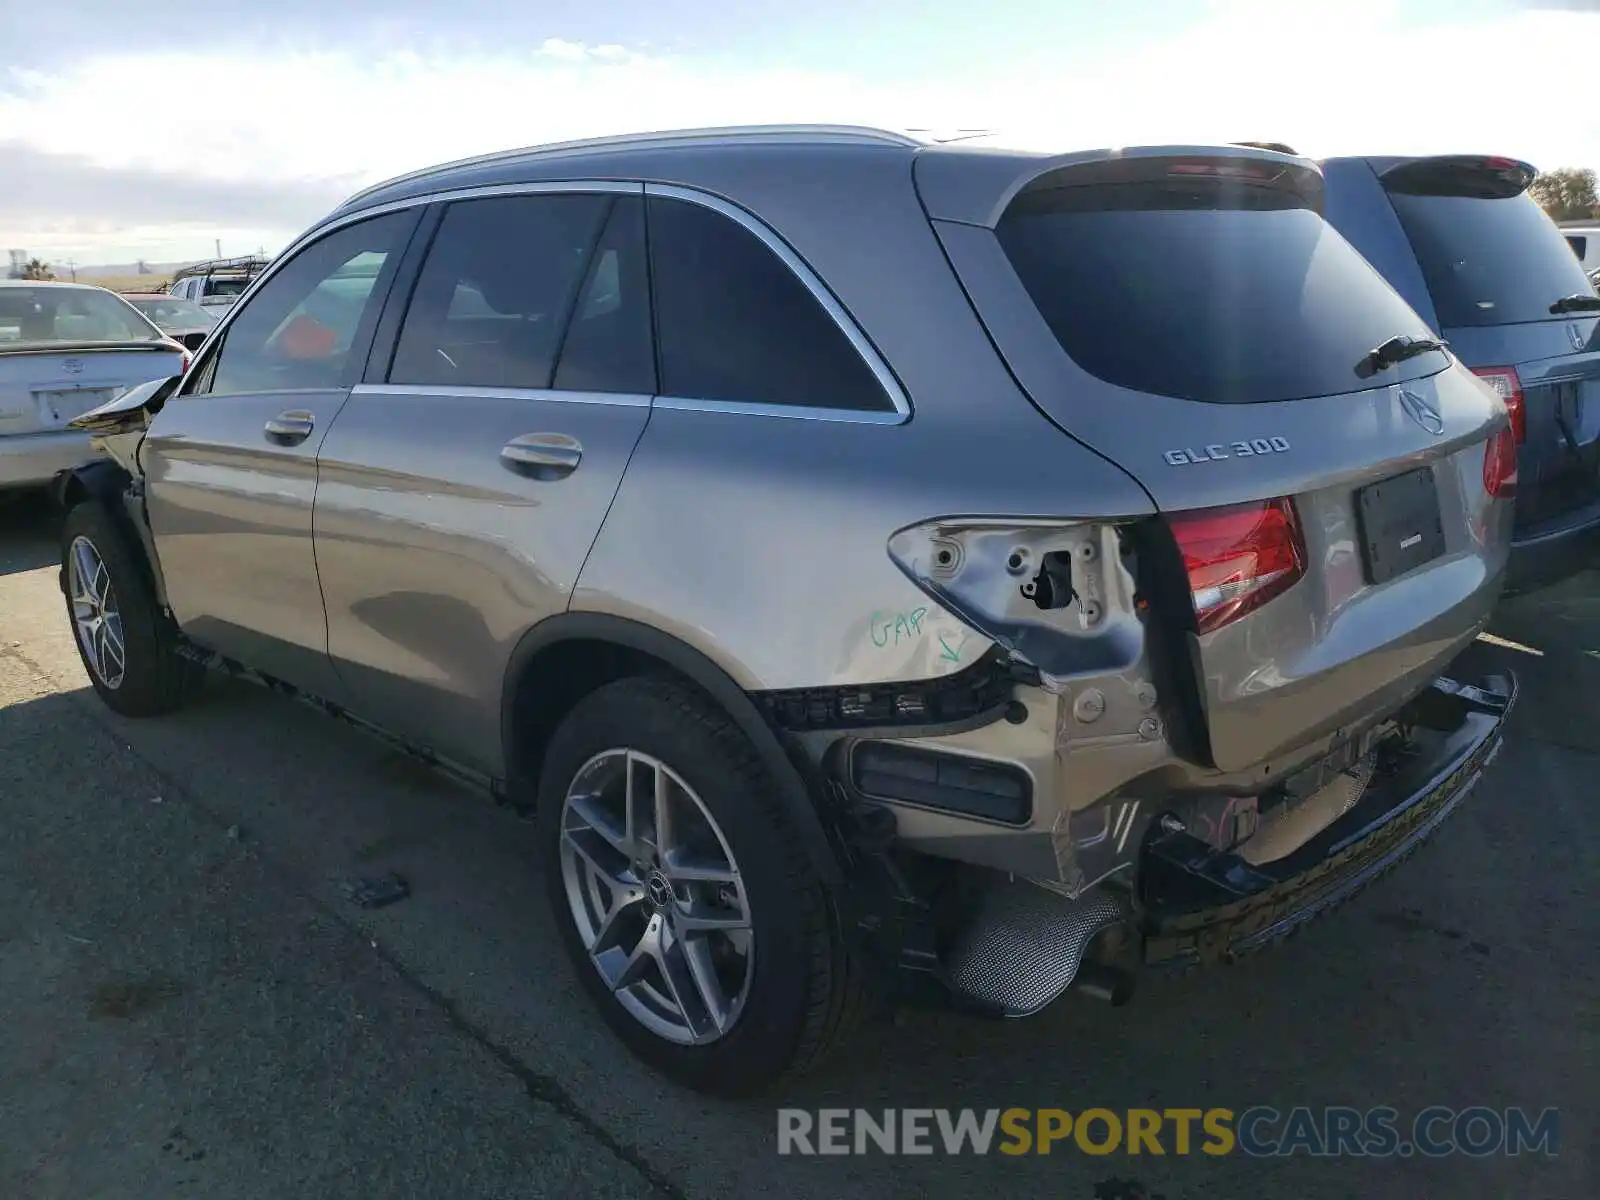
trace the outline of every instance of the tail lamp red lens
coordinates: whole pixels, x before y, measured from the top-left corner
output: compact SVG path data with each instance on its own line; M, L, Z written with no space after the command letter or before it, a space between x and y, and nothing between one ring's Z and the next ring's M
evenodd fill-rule
M1305 574L1306 550L1292 501L1286 497L1231 506L1174 513L1166 518L1183 557L1199 632L1205 634L1243 617L1283 593Z
M1497 499L1508 499L1514 497L1518 480L1517 447L1513 432L1510 428L1502 428L1486 443L1483 470L1483 482L1486 493Z
M1494 389L1504 403L1510 416L1512 434L1516 445L1525 443L1525 421L1524 396L1518 373L1513 367L1483 367L1474 369L1475 374Z

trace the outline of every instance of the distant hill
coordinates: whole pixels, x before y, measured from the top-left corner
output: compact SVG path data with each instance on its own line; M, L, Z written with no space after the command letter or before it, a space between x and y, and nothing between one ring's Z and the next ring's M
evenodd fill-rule
M80 281L93 280L104 277L130 278L139 276L139 264L136 262L94 265L79 265L75 270ZM173 271L187 265L194 260L161 263L149 262L145 264L152 279L170 277ZM58 277L63 273L56 267Z

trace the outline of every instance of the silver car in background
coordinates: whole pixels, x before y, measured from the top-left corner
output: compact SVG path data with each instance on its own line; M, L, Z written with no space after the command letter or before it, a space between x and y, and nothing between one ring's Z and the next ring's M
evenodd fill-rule
M855 128L776 128L646 135L488 156L407 176L357 195L291 246L237 303L183 378L153 382L85 417L114 459L64 476L63 592L90 680L108 706L134 717L168 712L190 699L201 663L256 677L374 729L535 814L544 881L565 949L597 1009L632 1050L679 1081L729 1094L767 1085L837 1044L874 993L1006 1017L1036 1013L1068 989L1120 1001L1140 968L1228 961L1284 938L1400 861L1454 810L1499 748L1513 681L1445 677L1491 616L1506 568L1516 457L1506 407L1321 216L1323 176L1309 160L1252 147L1153 147L1049 156L941 145Z
M187 356L159 328L112 292L97 287L60 282L0 280L0 489L47 485L56 473L88 459L93 453L88 435L69 426L71 421L131 386L187 366Z
M220 319L221 311L206 308L185 298L161 293L120 293L120 297L159 327L164 333L190 351L198 350Z

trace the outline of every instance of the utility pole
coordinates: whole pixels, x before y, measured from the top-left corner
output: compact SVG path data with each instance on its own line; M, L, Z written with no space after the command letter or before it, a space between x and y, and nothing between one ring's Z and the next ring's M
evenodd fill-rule
M69 270L73 282L77 282L75 263L74 259L69 258L66 264Z

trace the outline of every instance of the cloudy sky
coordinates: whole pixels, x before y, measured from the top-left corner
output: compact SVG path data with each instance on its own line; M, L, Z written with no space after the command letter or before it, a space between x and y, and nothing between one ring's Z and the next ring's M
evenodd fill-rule
M217 238L226 254L275 248L359 186L417 166L504 147L639 129L776 121L850 122L902 129L992 129L1004 143L1059 150L1147 142L1281 139L1312 155L1474 151L1513 154L1541 166L1600 166L1600 108L1592 105L1600 0L1032 0L742 0L607 0L171 0L58 0L0 7L0 248L20 247L57 262L97 263L208 257Z

